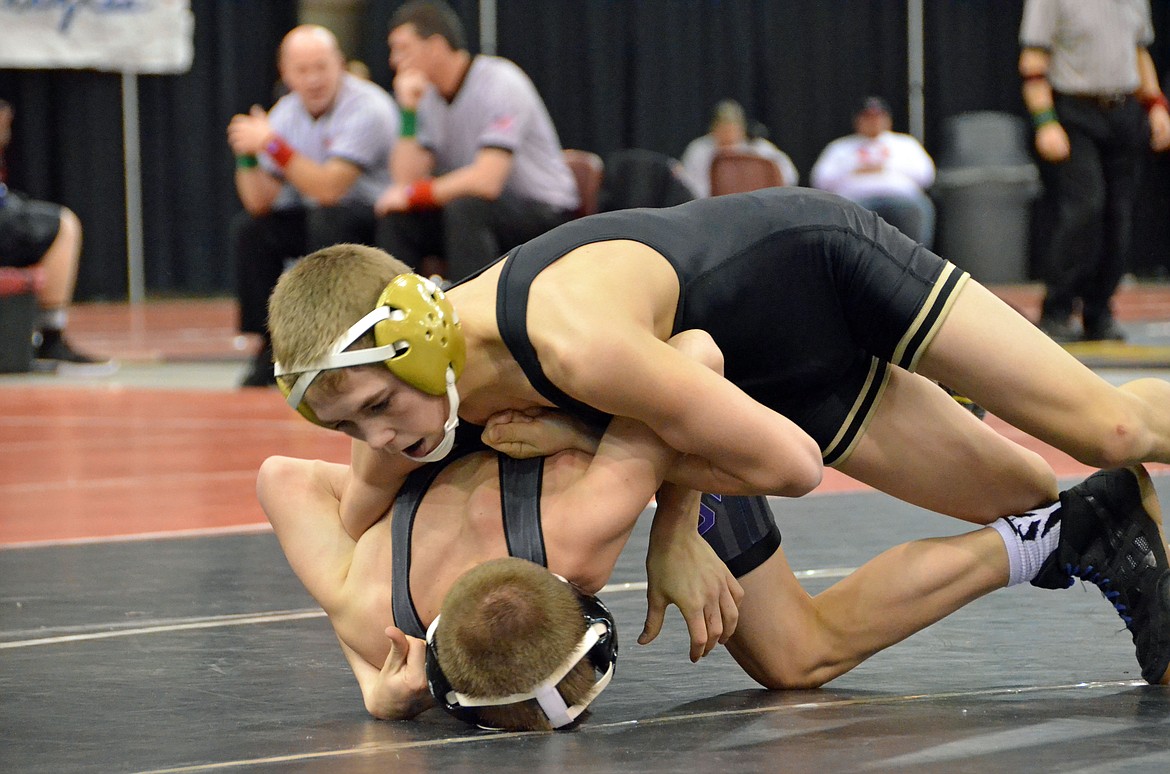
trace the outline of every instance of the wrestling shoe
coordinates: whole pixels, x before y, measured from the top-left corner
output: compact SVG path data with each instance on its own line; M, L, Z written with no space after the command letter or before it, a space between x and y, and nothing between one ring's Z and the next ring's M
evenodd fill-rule
M1170 574L1158 500L1148 473L1142 466L1099 471L1061 495L1061 532L1058 548L1046 559L1032 584L1044 588L1068 588L1077 577L1095 584L1117 611L1131 633L1144 679L1153 684L1170 682Z

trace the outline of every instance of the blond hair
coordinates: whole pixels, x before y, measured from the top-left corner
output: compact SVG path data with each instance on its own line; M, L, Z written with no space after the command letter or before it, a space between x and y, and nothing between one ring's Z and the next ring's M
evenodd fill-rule
M541 566L515 557L492 560L470 570L458 579L445 596L435 636L439 644L439 664L454 691L480 698L501 697L530 690L560 667L581 641L587 626L574 590ZM552 730L551 724L535 699L514 704L484 707L478 713L487 726L512 730ZM583 700L594 684L593 667L585 657L556 687L569 706Z
M327 354L334 342L356 322L373 309L380 295L394 277L412 271L406 264L375 248L354 244L338 244L317 251L305 257L280 278L268 302L268 327L272 343L274 360L282 364L291 377L282 377L285 388L291 388L297 372L304 370ZM334 372L325 372L316 382L325 387L338 375ZM372 346L372 335L368 334L354 344L355 349Z

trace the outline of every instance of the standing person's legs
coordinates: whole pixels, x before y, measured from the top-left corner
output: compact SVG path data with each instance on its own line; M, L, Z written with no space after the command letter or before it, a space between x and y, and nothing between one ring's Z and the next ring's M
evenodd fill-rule
M1084 338L1088 340L1123 339L1125 335L1116 324L1111 307L1111 301L1130 260L1134 214L1141 162L1148 147L1149 130L1143 108L1136 100L1132 99L1108 113L1111 136L1101 147L1101 160L1105 191L1103 234L1101 257L1094 272L1085 276L1085 284L1080 293L1083 301Z
M241 332L259 334L262 342L240 386L266 386L275 384L271 347L268 341L266 325L268 297L284 269L285 261L304 254L306 234L306 218L304 210L281 210L257 218L242 212L232 221L231 232L237 275L237 296L239 307L239 328Z
M1069 321L1088 277L1094 276L1100 250L1100 237L1104 214L1106 192L1097 139L1103 128L1103 119L1095 107L1071 97L1058 97L1058 112L1070 142L1070 156L1065 160L1050 166L1050 177L1057 205L1053 230L1048 241L1045 266L1046 293L1041 312L1040 328L1057 340L1068 341L1079 337Z

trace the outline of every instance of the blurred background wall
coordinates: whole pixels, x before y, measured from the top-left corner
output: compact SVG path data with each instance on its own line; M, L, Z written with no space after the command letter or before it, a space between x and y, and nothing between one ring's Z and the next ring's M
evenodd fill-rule
M883 95L893 107L896 130L909 130L908 0L492 0L451 0L465 23L473 52L480 48L482 6L494 9L495 52L516 61L530 75L546 101L564 145L603 154L622 148L644 148L678 156L688 141L706 130L711 108L720 98L736 98L794 160L804 180L823 145L851 130L851 114L864 95ZM235 269L228 254L226 223L239 207L232 181L232 160L223 135L230 116L255 104L270 106L276 80L275 51L282 36L302 19L334 28L349 56L366 62L375 81L390 89L385 23L401 0L191 0L196 26L194 67L184 75L139 76L146 287L150 295L218 295L232 288ZM15 140L9 154L11 186L74 208L85 225L86 243L77 298L122 300L127 295L120 75L87 71L0 70L0 96L17 106ZM944 119L967 110L999 110L1025 116L1016 73L1017 35L1023 0L932 0L924 4L923 141L937 160ZM1133 269L1138 276L1164 277L1170 274L1170 158L1151 156L1145 171ZM1165 83L1170 77L1170 2L1153 0L1157 40L1152 51Z

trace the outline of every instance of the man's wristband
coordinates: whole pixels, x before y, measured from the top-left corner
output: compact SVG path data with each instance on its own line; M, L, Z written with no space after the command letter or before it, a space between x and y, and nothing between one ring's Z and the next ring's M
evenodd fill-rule
M1057 123L1059 119L1054 109L1050 107L1032 114L1032 121L1034 128L1038 129L1050 123Z
M1029 83L1041 81L1047 81L1047 77L1046 73L1030 73L1021 77L1025 83Z
M289 163L295 152L293 148L286 143L282 138L277 135L272 138L265 147L266 154L282 169Z
M258 167L259 162L257 156L252 154L244 154L236 157L235 162L237 168L242 169L249 169Z
M400 137L405 138L411 138L416 135L417 127L417 114L415 110L401 109L401 116Z
M1170 103L1164 93L1160 92L1153 96L1148 96L1140 97L1140 101L1147 112L1151 111L1154 107L1159 106L1170 111Z
M423 178L409 185L406 190L409 211L437 209L439 205L434 196L433 187L433 178Z

